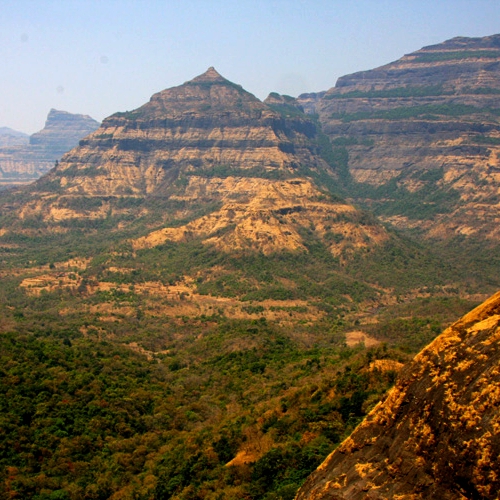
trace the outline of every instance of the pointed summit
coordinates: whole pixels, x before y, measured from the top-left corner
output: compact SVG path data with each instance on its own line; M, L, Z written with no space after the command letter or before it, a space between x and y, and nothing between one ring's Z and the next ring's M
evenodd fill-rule
M223 77L217 72L213 66L210 66L206 72L196 77L187 83L198 83L209 82L211 83L222 82L220 83L229 81Z
M252 94L244 90L241 86L226 79L217 72L214 67L209 67L206 72L180 85L163 90L153 95L148 103L131 112L115 114L112 118L121 117L144 120L173 117L183 113L193 113L206 115L231 110L239 113L243 112L242 105L248 111L257 109L261 110L266 109L265 105Z
M171 242L185 242L192 238L228 252L253 250L267 254L284 250L306 252L305 228L317 227L318 234L335 256L347 256L353 248L374 247L388 238L384 229L374 224L358 228L361 217L355 208L328 196L311 180L314 173L336 176L317 152L317 126L292 106L273 109L239 86L225 79L213 68L209 68L204 74L182 85L164 90L152 96L149 102L133 111L115 114L105 120L99 130L80 141L79 146L65 155L54 169L37 184L38 193L65 193L55 201L51 196L46 205L37 204L36 214L43 213L47 220L53 220L56 212L58 220L88 217L79 210L68 210L65 196L76 199L84 198L129 199L134 207L153 199L162 200L170 209L164 214L156 214L156 202L142 211L156 220L157 228L149 225L147 233L133 241L134 249L145 249ZM100 219L108 211L98 200L93 216ZM328 236L333 230L342 235L352 232L352 237L337 240ZM293 97L277 97L277 102L295 103Z

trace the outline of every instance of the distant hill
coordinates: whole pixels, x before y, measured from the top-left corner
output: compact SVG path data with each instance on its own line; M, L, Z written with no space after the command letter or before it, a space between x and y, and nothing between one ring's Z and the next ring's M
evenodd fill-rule
M28 134L14 130L8 127L0 127L0 147L22 145L27 145L29 142L29 138Z
M0 134L0 185L12 185L21 184L35 180L52 168L55 162L60 159L62 155L77 145L79 140L97 128L100 124L88 116L65 112L52 109L49 113L44 129L30 136L4 128Z

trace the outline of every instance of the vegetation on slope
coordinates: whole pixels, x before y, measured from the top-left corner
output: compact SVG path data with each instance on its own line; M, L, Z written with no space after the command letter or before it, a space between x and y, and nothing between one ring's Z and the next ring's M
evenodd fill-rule
M17 310L7 331L0 336L2 358L0 376L2 492L5 498L65 499L102 498L185 498L291 498L304 479L357 423L394 380L394 372L369 369L375 359L405 361L405 354L385 347L369 350L344 348L341 335L318 328L286 331L261 320L237 321L215 316L204 321L167 319L112 323L75 314L60 318L55 298L42 300L21 312ZM148 356L133 349L132 339L142 339L142 343L153 349Z
M344 255L333 256L325 244L342 236L331 233L322 242L312 227L303 229L306 252L280 251L267 256L252 250L222 253L196 239L134 251L130 241L160 226L179 226L215 209L211 201L185 207L182 202L159 198L60 196L60 206L82 213L109 206L106 217L50 222L36 216L15 220L8 206L31 198L27 191L22 195L5 195L1 221L10 229L0 234L1 288L0 293L0 498L75 499L291 499L308 474L345 438L394 381L397 372L410 356L451 321L471 307L471 302L456 297L480 290L485 283L480 275L475 284L457 271L458 254L446 265L427 247L392 233L389 241L377 248L351 249ZM324 157L341 173L347 173L345 144L330 144L324 135L317 140ZM303 174L336 194L343 189L329 171L297 169L297 175ZM360 330L374 346L348 344L349 334ZM374 220L368 212L359 212L359 222Z
M310 230L307 252L286 252L265 256L251 251L227 255L199 242L173 243L133 252L125 237L140 233L144 219L117 231L118 221L111 218L56 233L36 221L25 221L18 232L2 235L1 345L0 430L1 491L4 498L79 499L119 498L124 499L291 499L305 478L348 434L393 382L398 369L421 344L434 336L449 319L435 311L466 309L470 302L448 304L441 298L421 306L416 317L404 310L398 318L384 317L378 329L361 314L369 304L377 308L385 286L394 287L398 294L409 294L417 287L433 286L442 292L452 273L444 268L440 275L427 251L393 241L379 252L361 252L346 264L333 257ZM239 317L216 305L209 312L182 314L182 305L196 304L192 295L236 301ZM354 328L370 332L375 339L388 342L372 348L346 346L345 334ZM165 287L176 287L187 275L194 279L190 292L162 297L144 286L153 280ZM20 284L41 275L51 284L38 293ZM288 321L267 319L278 313Z

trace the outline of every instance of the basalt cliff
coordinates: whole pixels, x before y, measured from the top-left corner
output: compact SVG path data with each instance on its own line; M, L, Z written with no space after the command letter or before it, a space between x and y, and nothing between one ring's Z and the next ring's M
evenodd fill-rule
M9 186L31 182L49 171L63 155L77 145L78 141L99 127L99 123L88 116L51 109L48 115L44 128L40 131L28 137L19 133L15 134L7 133L0 135L0 185Z
M341 77L335 87L324 93L302 95L299 100L309 112L317 113L324 132L330 137L333 146L344 155L339 163L349 195L390 223L403 229L415 229L430 237L443 239L464 236L497 241L499 236L500 208L498 195L500 182L500 34L482 38L458 37L437 45L426 47L385 66Z
M371 499L493 499L498 498L500 465L498 461L500 416L498 410L500 402L500 293L498 293L448 328L406 366L396 384L384 400L378 404L348 439L341 444L309 478L297 495L297 500L344 499L354 500Z

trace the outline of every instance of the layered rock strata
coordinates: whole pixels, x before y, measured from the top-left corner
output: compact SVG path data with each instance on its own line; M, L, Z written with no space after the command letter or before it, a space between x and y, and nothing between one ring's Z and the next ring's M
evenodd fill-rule
M0 184L20 184L33 181L50 170L63 155L78 144L79 140L95 130L99 127L99 123L86 115L73 114L53 109L49 112L44 129L30 136L28 142L25 137L15 143L5 144L0 149Z
M272 94L264 103L210 68L207 72L182 85L154 94L148 103L133 111L115 114L104 120L100 128L81 141L79 146L66 154L55 168L33 187L31 200L20 210L21 218L40 217L52 223L81 218L103 218L120 213L119 199L137 200L138 207L143 200L167 200L170 208L160 219L159 227L133 243L137 249L169 242L198 238L223 250L250 248L267 253L284 249L305 251L304 238L309 230L326 242L334 255L353 253L356 249L379 244L388 238L386 231L373 219L367 218L352 206L331 196L312 179L323 174L335 183L335 174L318 153L318 129L293 98ZM151 213L150 204L141 206L135 213ZM89 202L91 198L103 201L98 203Z
M346 148L349 158L347 168L353 196L399 227L423 229L429 236L441 237L478 235L495 240L499 238L500 206L499 202L500 178L500 35L481 38L455 38L444 43L424 48L382 67L345 76L339 79L336 86L322 95L304 95L298 100L318 114L324 130L336 147Z
M287 119L238 86L226 80L211 67L206 73L182 85L154 94L148 103L133 111L115 114L105 120L99 130L80 142L80 146L67 154L51 177L58 180L67 191L95 196L111 196L131 194L142 196L160 192L182 173L189 176L198 173L211 176L241 170L244 175L290 175L304 163L313 168L324 165L314 152L315 125L304 116Z

